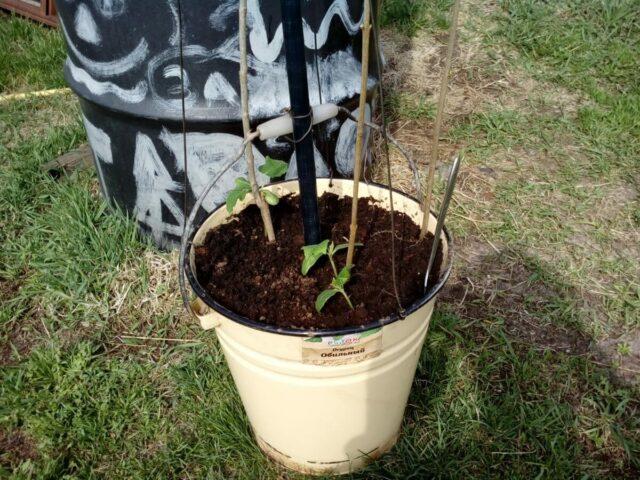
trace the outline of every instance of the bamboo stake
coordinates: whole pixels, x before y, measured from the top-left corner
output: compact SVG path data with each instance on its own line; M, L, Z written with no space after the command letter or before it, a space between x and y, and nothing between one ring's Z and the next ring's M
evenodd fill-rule
M424 213L421 228L420 239L422 239L427 235L430 219L430 210L432 198L432 193L436 167L438 161L439 139L448 88L449 75L455 40L457 33L458 17L460 6L460 0L456 0L453 6L445 63L441 78L439 97L433 135L433 143L431 160L429 165L428 178L425 193L422 204L422 208Z
M240 84L243 128L245 139L251 130L250 127L248 99L247 32L246 20L247 14L247 0L240 0L239 9L239 35L240 57ZM255 170L255 165L253 151L253 144L250 142L246 145L245 154L247 162L249 182L251 186L253 197L260 211L263 223L265 233L269 243L275 242L275 234L268 205L264 200L257 184Z
M369 45L371 25L370 20L370 0L364 0L364 6L362 32L362 50L361 86L359 102L359 113L357 127L357 132L354 163L354 172L350 231L348 243L346 266L348 267L352 266L355 247L357 227L359 185L363 164L363 154L362 156L366 105L367 97L369 52Z

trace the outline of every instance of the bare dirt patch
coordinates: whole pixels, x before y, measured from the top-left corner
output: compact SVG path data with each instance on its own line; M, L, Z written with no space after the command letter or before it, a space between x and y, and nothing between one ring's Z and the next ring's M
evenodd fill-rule
M38 458L38 449L33 439L20 430L6 430L0 429L0 466L10 469L14 469L21 463L27 460L34 460Z
M598 358L603 362L610 366L611 377L619 384L630 386L640 384L640 332L632 332L617 338L611 338L603 340L597 343L595 347L595 351Z
M40 341L40 334L35 334L38 316L35 312L31 312L14 321L7 322L2 326L3 330L3 334L0 338L0 366L6 366L15 364L21 358L27 356L30 352ZM17 293L20 288L20 282L3 279L0 278L0 303L3 303L11 298Z
M7 366L15 364L18 359L28 355L32 348L33 343L29 337L18 324L14 324L8 331L5 338L0 338L0 366Z
M0 300L4 301L5 300L10 298L18 291L20 287L20 283L15 281L4 279L0 277Z

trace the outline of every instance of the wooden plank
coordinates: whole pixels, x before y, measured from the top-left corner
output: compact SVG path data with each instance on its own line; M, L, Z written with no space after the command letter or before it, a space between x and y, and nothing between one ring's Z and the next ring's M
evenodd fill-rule
M40 166L42 170L55 175L63 172L68 174L78 169L85 169L93 167L93 154L89 144L82 144L81 146L62 155Z
M0 0L0 9L5 9L30 18L50 26L58 26L58 18L55 14L56 10L53 0Z

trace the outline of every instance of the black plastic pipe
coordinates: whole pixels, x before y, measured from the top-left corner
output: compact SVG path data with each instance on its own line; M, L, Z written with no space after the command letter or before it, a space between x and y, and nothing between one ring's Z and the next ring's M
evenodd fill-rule
M308 86L301 9L301 0L281 0L281 10L284 38L284 43L293 128L293 137L296 141L295 147L304 235L306 245L316 244L320 242L320 226L318 208L312 133L311 127L312 123L308 92Z

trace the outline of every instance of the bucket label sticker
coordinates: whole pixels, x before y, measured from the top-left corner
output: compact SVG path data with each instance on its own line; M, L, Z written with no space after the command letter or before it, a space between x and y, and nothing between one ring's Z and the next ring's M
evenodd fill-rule
M345 335L306 338L302 343L302 362L307 364L322 365L338 365L355 363L378 356L382 350L382 327L362 332Z

